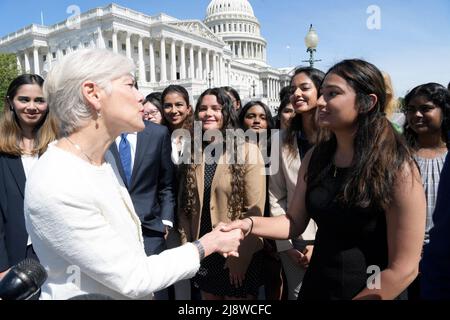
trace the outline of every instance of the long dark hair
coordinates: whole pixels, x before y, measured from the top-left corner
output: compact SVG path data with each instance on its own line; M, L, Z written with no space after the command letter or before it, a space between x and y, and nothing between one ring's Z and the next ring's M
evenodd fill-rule
M162 93L161 98L162 105L163 109L164 109L164 103L165 97L169 94L175 93L181 95L187 106L191 106L190 101L189 94L185 88L179 85L168 85L170 86L166 87ZM191 108L191 112L187 117L183 123L182 128L185 129L189 130L192 128L193 124L193 117L192 106ZM168 127L170 132L174 131L171 124L166 120L164 110L163 111L162 114L163 118L167 124Z
M236 101L239 105L239 109L235 111L239 112L242 107L242 102L239 94L237 90L232 87L228 86L223 87L221 88L224 89L226 93L233 96Z
M405 97L403 111L407 117L407 110L411 100L417 96L421 96L432 102L442 110L443 120L441 127L441 133L443 141L444 141L449 149L450 145L447 133L450 129L450 92L443 86L437 83L428 83L426 84L420 85L411 90ZM406 120L404 127L404 134L410 147L414 149L418 149L418 135L410 127Z
M296 76L303 73L310 78L314 85L319 95L320 88L325 75L322 71L314 68L308 67L300 67L295 70L293 75L291 78L291 85L289 93L289 98L294 94L295 90L293 86L293 81ZM292 120L290 127L288 129L283 141L283 144L288 146L291 155L297 156L298 152L295 150L294 143L296 136L297 132L303 131L302 114L297 113Z
M357 128L354 138L354 150L352 172L344 183L340 199L344 203L366 208L371 205L384 209L388 208L393 199L393 192L396 176L405 163L409 163L413 168L412 154L403 137L398 134L386 117L385 113L386 103L386 93L384 80L381 72L374 65L362 60L356 59L352 60L345 60L332 67L327 74L334 74L343 78L356 94L356 105L359 112L357 119ZM337 148L337 141L334 133L330 131L328 135L320 135L318 143L310 161L307 177L308 184L313 185L319 182L333 168L332 160ZM377 104L372 107L371 93L377 96Z
M19 89L24 85L37 85L41 88L43 87L44 79L38 75L32 74L23 74L14 79L9 85L4 102L4 109L0 118L0 152L18 156L22 155L23 151L20 147L20 142L22 138L22 130L19 121L15 112L13 101ZM46 150L48 145L51 141L55 140L58 132L56 120L49 112L50 108L47 108L47 113L43 116L41 120L33 129L33 133L35 134L33 155L37 154L42 155Z
M245 127L244 121L248 110L255 106L260 106L264 111L267 123L267 141L262 141L259 135L257 136L258 140L258 145L261 151L267 151L262 153L265 155L270 155L271 151L271 130L275 128L275 121L271 113L271 111L267 105L260 101L250 101L242 108L239 114L239 127L245 131L245 130L249 129Z
M275 122L270 110L267 105L260 101L250 101L242 108L239 114L238 120L240 128L246 130L244 122L246 114L250 108L254 107L255 106L259 106L264 110L268 127L267 130L270 130L275 128Z

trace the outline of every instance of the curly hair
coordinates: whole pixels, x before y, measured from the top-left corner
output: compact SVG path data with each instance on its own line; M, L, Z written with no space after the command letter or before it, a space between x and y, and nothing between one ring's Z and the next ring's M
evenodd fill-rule
M229 170L233 181L232 186L231 194L228 200L228 215L231 221L242 217L246 196L245 183L244 179L247 167L243 164L229 164ZM223 125L221 129L222 134L226 134L227 129L237 129L237 117L231 99L222 88L213 88L207 90L199 97L194 114L195 119L199 121L199 110L205 96L212 95L216 97L218 102L222 107ZM195 171L197 166L192 160L192 164L182 164L181 168L184 181L181 201L184 214L189 217L200 213L195 211L198 199L197 194L198 192ZM203 143L191 143L191 161L195 152L195 148L201 148L203 153ZM237 151L238 146L234 142L234 154L238 154ZM224 146L225 148L225 139Z
M442 139L446 144L448 149L450 148L450 144L447 133L450 129L450 92L443 86L437 83L429 83L420 85L411 90L405 97L403 111L406 117L407 115L407 110L410 103L413 98L420 96L424 97L433 103L442 110L443 120L441 130ZM406 121L404 128L404 134L410 147L414 149L418 148L418 134L412 130Z

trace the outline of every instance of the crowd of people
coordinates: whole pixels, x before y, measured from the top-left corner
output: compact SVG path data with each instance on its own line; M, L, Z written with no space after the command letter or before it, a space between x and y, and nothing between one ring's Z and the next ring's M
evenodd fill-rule
M101 294L115 299L268 300L435 299L450 298L450 207L448 201L450 162L448 158L450 115L450 89L436 83L423 84L411 89L401 105L397 102L390 77L368 61L355 59L340 61L326 72L310 67L299 67L293 71L290 85L280 91L280 105L275 116L264 102L255 100L244 103L233 87L209 88L200 95L195 104L185 87L173 85L143 97L133 75L135 67L131 60L107 50L88 49L69 54L51 69L45 80L38 75L24 74L12 81L7 91L0 123L0 279L16 264L26 258L38 259L48 272L48 278L41 289L40 299L68 299L85 294Z

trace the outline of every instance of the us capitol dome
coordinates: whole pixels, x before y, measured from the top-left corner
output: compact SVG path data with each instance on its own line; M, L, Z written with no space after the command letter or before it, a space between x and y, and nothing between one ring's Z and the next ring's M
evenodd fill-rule
M207 8L204 22L216 36L220 37L231 49L234 59L245 64L254 64L262 66L267 66L267 57L266 52L267 42L261 35L261 31L260 24L254 13L252 6L247 0L212 0Z
M84 48L92 48L106 49L125 56L136 63L136 75L141 92L145 95L151 92L161 91L170 84L182 85L187 90L194 103L204 90L211 87L232 86L239 92L244 103L251 100L259 100L265 102L274 112L279 105L279 91L285 86L289 85L291 68L274 68L267 63L267 42L261 34L261 26L249 1L245 0L212 0L207 7L204 20L190 19L179 19L163 13L155 13L151 15L112 3L102 7L92 8L76 17L68 17L63 21L52 25L32 24L0 37L0 53L13 53L16 57L18 69L23 73L35 73L45 76L52 67L66 55Z

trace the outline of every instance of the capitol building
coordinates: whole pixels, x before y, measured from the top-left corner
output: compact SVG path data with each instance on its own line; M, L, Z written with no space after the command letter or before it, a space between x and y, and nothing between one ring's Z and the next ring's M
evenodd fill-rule
M140 89L144 95L154 91L161 91L170 84L177 84L186 87L194 102L203 91L209 87L224 86L233 86L240 94L243 101L261 100L268 104L272 110L278 107L280 89L289 84L289 68L279 69L267 65L267 43L261 33L261 26L248 0L212 0L207 8L204 21L194 20L180 20L162 13L151 16L114 4L101 8L96 8L51 26L39 25L34 24L0 38L0 52L16 53L18 68L24 73L35 73L44 76L52 66L65 55L82 48L105 48L124 55L135 61L137 67L136 75Z

